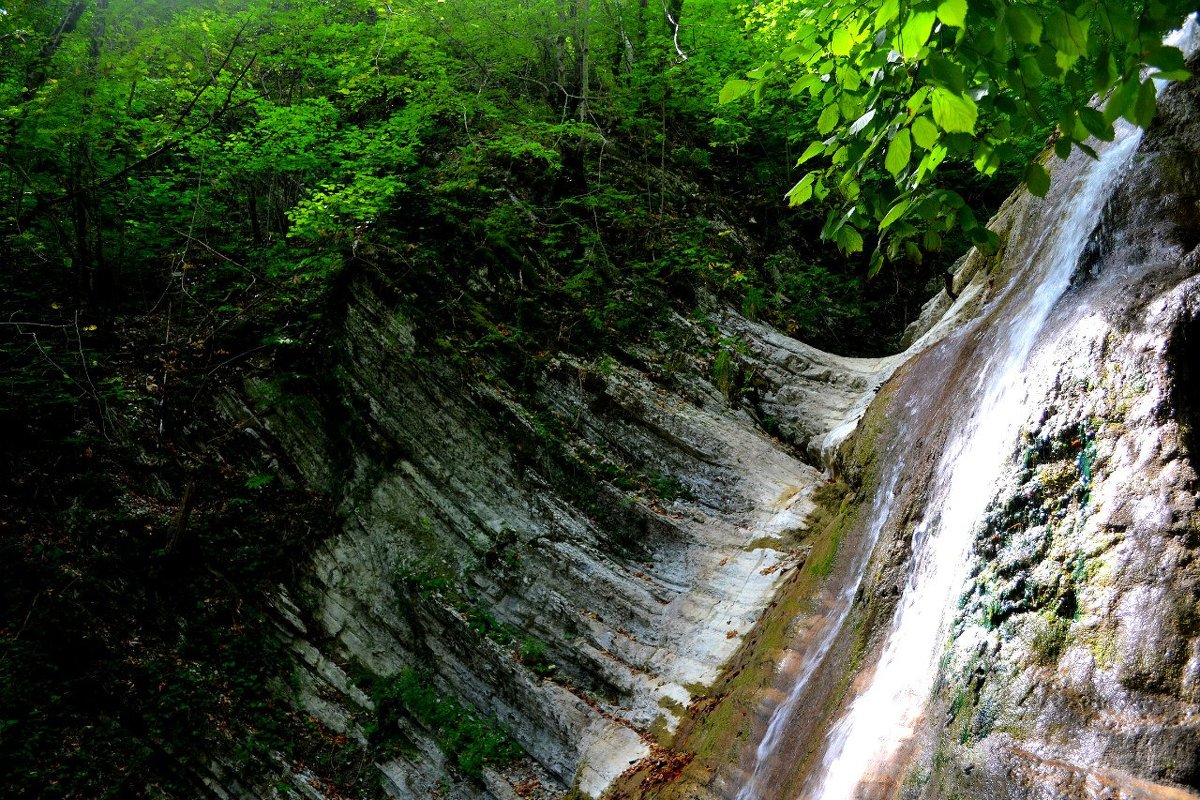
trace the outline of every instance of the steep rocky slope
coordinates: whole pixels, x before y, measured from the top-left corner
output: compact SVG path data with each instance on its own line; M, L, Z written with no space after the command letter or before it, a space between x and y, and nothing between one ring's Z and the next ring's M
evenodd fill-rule
M306 398L253 382L228 394L223 413L250 440L274 442L311 485L335 493L346 520L345 529L319 547L300 585L281 590L277 603L286 634L304 666L302 705L331 730L363 743L372 703L353 680L387 680L415 667L442 694L499 721L532 759L510 773L513 783L598 796L625 770L668 740L693 697L714 681L784 579L807 555L806 527L822 472L800 457L852 413L886 361L834 357L731 317L726 333L750 343L731 370L747 396L732 401L707 380L707 362L652 348L589 361L562 355L547 359L519 396L497 380L465 379L460 369L418 353L409 324L388 304L385 288L365 277L352 287L332 362L345 404L335 413ZM481 785L444 766L430 730L407 718L398 732L410 748L381 767L387 790L396 797L424 796L448 782L457 796L505 795L504 783L491 772ZM774 428L799 447L764 434L761 420L776 413ZM678 319L680 328L704 339L691 323Z
M1195 351L1200 263L1200 180L1194 155L1200 148L1200 90L1192 83L1169 90L1130 170L1113 193L1030 371L1050 390L1035 395L1013 466L1007 472L975 542L975 564L956 619L938 704L947 725L911 782L926 796L1092 797L1183 797L1200 790L1200 487L1195 446Z

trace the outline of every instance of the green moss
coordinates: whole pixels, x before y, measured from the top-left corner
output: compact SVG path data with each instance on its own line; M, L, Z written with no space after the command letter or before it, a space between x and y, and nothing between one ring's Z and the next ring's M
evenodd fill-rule
M546 646L542 641L527 635L522 641L518 653L518 660L540 678L547 678L553 676L557 670L557 666L548 658Z
M727 399L732 399L737 381L738 375L738 367L730 351L722 348L715 357L712 368L712 378L714 383Z
M1053 617L1049 619L1043 619L1036 630L1030 643L1031 652L1034 662L1040 666L1055 666L1069 643L1070 620Z
M670 730L667 719L664 715L657 715L649 726L647 732L650 737L661 747L668 747L672 741L673 735Z
M1115 631L1101 629L1092 631L1084 640L1098 667L1105 669L1111 668L1115 664L1117 656L1117 645Z
M484 766L508 764L523 754L505 730L494 720L480 718L466 708L455 698L438 693L433 687L430 677L408 667L396 675L378 682L372 694L379 718L379 730L385 733L397 727L402 713L414 719L435 736L439 746L459 771L472 778L480 778Z
M844 498L832 522L814 546L806 562L805 568L811 575L821 578L827 577L831 574L844 535L851 520L849 512L849 498Z

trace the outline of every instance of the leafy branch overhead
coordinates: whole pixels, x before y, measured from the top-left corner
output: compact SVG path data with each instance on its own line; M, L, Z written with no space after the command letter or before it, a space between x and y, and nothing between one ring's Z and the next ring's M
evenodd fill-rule
M748 95L761 100L768 87L784 82L792 95L818 105L817 140L808 145L796 163L808 169L786 195L794 207L816 199L829 205L822 235L850 253L864 250L864 234L872 229L878 243L871 257L870 275L902 254L919 259L921 249L938 250L943 236L959 227L976 246L994 247L995 236L980 224L960 193L939 186L938 169L947 161L970 161L978 172L988 176L1019 156L1015 141L1054 126L1055 154L1065 159L1075 147L1094 157L1093 139L1113 141L1120 120L1146 128L1155 114L1156 81L1188 78L1181 50L1163 43L1163 33L1179 26L1195 4L1173 0L1137 4L1123 0L1089 0L1074 8L1042 0L942 0L908 3L897 0L834 0L820 5L777 0L759 8L757 21L763 30L788 30L786 39L769 62L724 86L719 99L724 104ZM1034 161L1024 168L1024 181L1032 193L1044 197L1051 182L1044 164Z

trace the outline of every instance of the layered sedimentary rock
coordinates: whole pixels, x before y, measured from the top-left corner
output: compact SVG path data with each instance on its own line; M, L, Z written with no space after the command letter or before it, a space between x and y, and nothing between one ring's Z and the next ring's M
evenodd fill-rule
M754 343L734 365L746 385L754 374L755 399L733 402L707 379L708 362L650 348L589 361L563 354L546 360L519 393L419 353L411 326L369 279L354 285L336 342L335 381L343 395L341 408L323 409L308 398L279 398L254 383L229 396L224 410L237 427L295 464L304 482L337 497L346 521L344 531L321 545L297 585L279 589L280 620L302 666L302 706L329 728L362 743L373 703L355 681L387 679L415 667L442 694L503 725L530 758L502 777L489 771L484 782L467 780L443 763L431 733L414 720L402 726L409 752L380 765L387 790L396 797L424 796L441 786L457 796L504 795L510 783L595 796L672 733L693 697L714 681L784 579L805 557L804 532L822 472L803 456L860 406L885 362L830 356L731 317L722 324ZM789 445L763 432L762 417L775 411L784 419ZM241 400L272 395L268 404ZM683 358L669 373L663 364Z

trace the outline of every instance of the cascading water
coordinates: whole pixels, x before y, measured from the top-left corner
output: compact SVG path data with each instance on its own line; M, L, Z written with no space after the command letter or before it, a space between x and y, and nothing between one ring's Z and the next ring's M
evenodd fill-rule
M876 768L885 766L910 735L922 712L936 673L936 662L945 627L944 613L961 585L974 527L989 500L1001 465L995 454L1007 451L1026 412L1024 387L1018 376L1052 307L1068 286L1072 272L1112 184L1136 148L1140 132L1122 122L1116 139L1062 196L1069 198L1040 236L1027 244L1020 284L1037 282L1032 291L1016 286L995 305L1009 305L1008 322L990 352L995 354L979 371L973 390L980 397L974 417L964 424L941 458L937 483L945 488L942 502L934 501L914 534L915 560L881 658L870 683L828 735L823 757L803 795L824 800L856 797L859 784ZM905 459L896 457L876 490L865 536L852 555L847 585L821 602L820 630L803 652L785 699L774 709L754 755L753 767L735 799L752 800L778 792L770 780L773 762L787 737L790 723L804 701L810 683L829 655L851 610L873 548L892 513L898 485L905 479ZM896 420L896 452L903 453L919 425ZM914 399L905 410L905 417L918 417L922 411ZM909 354L927 347L924 341L915 344ZM836 440L824 448L829 453Z
M937 673L937 662L946 633L947 614L963 584L974 531L993 495L1003 460L997 455L1012 451L1020 424L1028 415L1026 383L1022 379L1023 367L1052 308L1068 286L1072 274L1115 179L1128 162L1140 139L1140 131L1122 124L1113 144L1074 181L1055 225L1042 237L1026 244L1021 273L1037 284L1027 297L1013 297L1014 307L972 389L978 399L973 417L959 428L948 444L933 484L939 488L913 534L914 562L880 658L867 685L830 732L821 762L803 794L815 800L855 798L876 775L893 773L892 759L911 736L924 710Z
M914 533L914 562L885 647L871 681L828 735L823 755L802 796L809 798L853 798L865 775L887 764L910 735L922 712L936 673L936 662L945 627L943 610L951 606L961 584L974 526L988 503L1000 465L996 456L1014 442L1017 427L1025 416L1024 389L1018 375L1052 307L1068 286L1072 272L1111 185L1137 147L1139 131L1120 122L1117 138L1102 154L1100 160L1076 176L1059 210L1049 209L1042 234L1027 244L1023 266L1008 295L993 304L1008 307L1007 322L989 351L994 354L975 379L976 411L945 450L935 483L946 488L941 503L931 497L929 511ZM851 553L847 583L816 603L823 610L814 626L820 626L791 670L792 682L784 699L774 708L754 755L752 770L736 794L736 800L776 796L775 763L786 743L793 718L805 704L807 689L834 647L864 577L868 558L893 512L898 487L907 476L903 452L912 445L922 410L914 397L898 420L890 467L875 491L865 535ZM857 420L857 413L822 447L828 456ZM925 340L911 347L908 356L929 346ZM958 334L962 338L973 333L970 327Z
M1043 235L1025 243L1022 252L1007 255L1021 265L1011 290L1012 309L988 351L993 354L979 372L972 392L979 398L972 418L961 422L946 448L932 485L937 488L913 534L914 561L881 655L866 685L828 735L822 760L808 781L803 796L812 800L838 800L872 794L868 786L877 780L885 790L896 779L895 757L911 736L925 709L938 671L938 660L947 632L949 612L965 581L973 535L993 494L1005 460L1002 455L1013 451L1021 423L1029 416L1030 389L1022 373L1053 308L1068 287L1073 273L1113 187L1141 141L1141 130L1120 122L1114 140L1095 162L1088 162L1059 199L1061 210L1048 216ZM1197 28L1194 15L1165 42L1192 52ZM1035 287L1021 297L1022 283Z
M770 763L770 758L786 731L787 725L811 680L830 652L849 613L865 573L866 563L884 525L889 518L895 497L896 485L904 470L904 462L899 460L888 479L876 492L871 514L872 521L864 545L857 549L850 569L854 579L826 603L826 612L822 621L823 627L814 645L805 656L786 698L774 711L769 720L766 731L756 750L753 771L736 796L738 800L753 800L761 795L760 784L764 779L764 766Z

